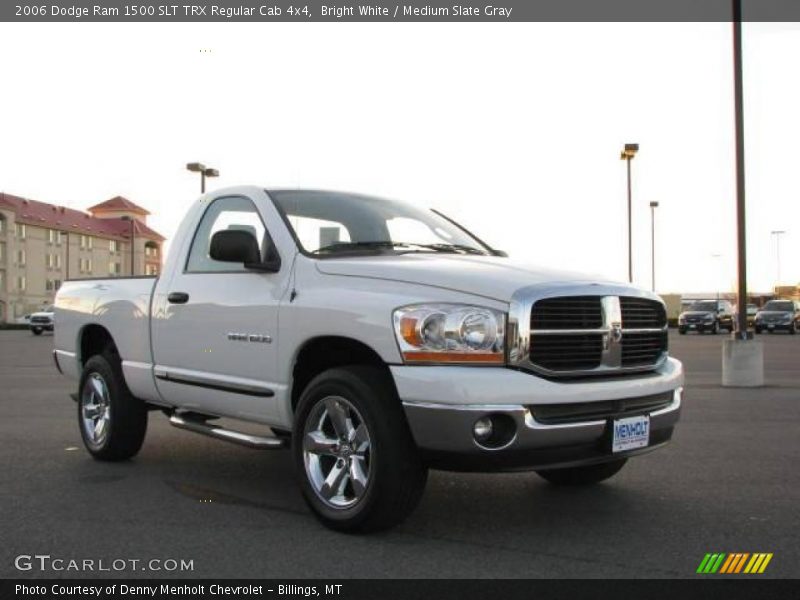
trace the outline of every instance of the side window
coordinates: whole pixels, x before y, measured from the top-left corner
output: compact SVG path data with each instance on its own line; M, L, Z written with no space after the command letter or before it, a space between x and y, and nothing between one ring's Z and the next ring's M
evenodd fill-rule
M220 272L245 271L244 266L240 264L213 260L209 255L211 239L216 232L223 230L241 230L251 232L258 242L261 256L265 256L266 246L270 243L265 226L251 200L241 197L224 197L216 200L207 208L196 230L189 253L186 266L186 272Z

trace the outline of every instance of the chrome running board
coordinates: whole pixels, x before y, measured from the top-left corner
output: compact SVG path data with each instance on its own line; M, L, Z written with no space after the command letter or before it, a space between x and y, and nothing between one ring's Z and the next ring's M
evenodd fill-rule
M223 428L209 423L201 419L174 414L169 417L170 424L175 427L211 437L245 446L250 448L266 450L283 448L287 446L287 441L275 437L254 435Z

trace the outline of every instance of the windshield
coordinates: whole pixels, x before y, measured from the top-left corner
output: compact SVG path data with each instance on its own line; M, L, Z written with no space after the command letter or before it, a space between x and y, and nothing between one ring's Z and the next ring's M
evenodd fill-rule
M763 310L770 311L780 311L789 312L793 311L793 305L791 301L768 301L764 306Z
M717 303L714 301L699 301L691 304L689 308L690 311L696 311L715 312L717 309Z
M428 252L489 255L489 250L466 232L432 211L420 209L402 202L347 193L315 191L288 190L268 192L284 214L297 240L305 252L322 257L358 253L393 253Z

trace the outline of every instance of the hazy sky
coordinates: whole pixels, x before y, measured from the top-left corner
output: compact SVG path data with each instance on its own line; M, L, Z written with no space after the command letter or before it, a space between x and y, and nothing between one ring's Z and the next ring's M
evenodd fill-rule
M618 154L624 142L638 142L642 147L634 162L634 274L637 284L650 286L650 200L657 200L657 288L660 292L731 290L735 280L735 206L731 24L361 24L357 23L249 24L4 24L0 24L0 116L0 191L81 209L120 193L153 212L150 224L169 238L199 191L198 177L183 170L186 162L198 160L220 169L222 176L210 185L262 184L267 186L330 188L396 197L443 210L494 245L525 261L627 278L625 167ZM744 25L749 267L751 290L770 290L776 278L775 229L787 230L781 245L782 281L800 283L800 222L798 141L800 137L800 24L748 24Z

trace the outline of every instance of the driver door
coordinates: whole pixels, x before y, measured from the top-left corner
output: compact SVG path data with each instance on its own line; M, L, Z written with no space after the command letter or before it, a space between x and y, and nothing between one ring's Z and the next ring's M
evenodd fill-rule
M216 232L227 229L247 231L257 238L262 259L275 251L262 214L251 198L239 195L216 198L208 205L195 230L185 263L175 269L162 297L154 301L153 342L156 381L161 395L169 404L197 412L269 423L279 422L281 417L276 399L277 322L279 304L287 285L289 266L275 273L247 270L243 264L213 260L210 255L211 238Z

